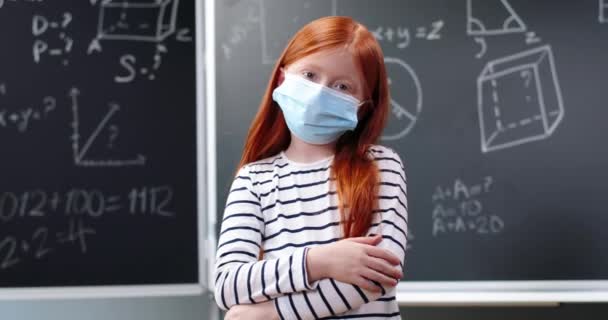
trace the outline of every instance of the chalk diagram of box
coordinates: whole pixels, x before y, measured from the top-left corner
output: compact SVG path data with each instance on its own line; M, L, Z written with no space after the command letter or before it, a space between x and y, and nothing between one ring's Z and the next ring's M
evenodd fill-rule
M99 10L98 32L97 39L116 40L126 40L156 42L160 42L175 32L176 28L177 11L180 0L105 0L100 3Z
M300 0L296 1L274 0L259 0L260 12L260 20L262 59L262 64L274 64L279 57L290 38L304 25L314 20L325 16L337 14L337 0ZM276 12L284 13L277 16Z
M600 23L608 23L608 0L598 0L599 4L599 18L598 18Z
M551 47L547 45L488 62L478 78L478 111L480 123L481 139L481 148L484 153L516 146L535 141L546 139L553 134L561 122L564 116L563 100Z
M512 7L507 0L467 0L467 34L471 36L487 36L526 32L527 28L526 24Z

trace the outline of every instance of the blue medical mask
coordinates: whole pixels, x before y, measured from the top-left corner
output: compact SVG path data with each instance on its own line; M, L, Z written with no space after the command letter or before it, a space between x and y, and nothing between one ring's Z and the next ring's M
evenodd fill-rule
M298 75L285 73L285 78L282 84L275 89L272 94L273 100L277 102L281 108L287 125L291 132L303 141L312 144L325 144L335 141L346 131L355 129L358 121L357 110L361 104L356 98L325 86L308 80Z

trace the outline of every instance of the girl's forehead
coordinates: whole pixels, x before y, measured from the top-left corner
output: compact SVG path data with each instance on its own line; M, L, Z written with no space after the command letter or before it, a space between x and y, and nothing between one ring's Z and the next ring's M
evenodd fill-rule
M324 49L304 57L294 62L294 65L309 62L324 62L331 63L337 60L347 64L351 64L354 66L353 56L351 52L344 48L331 48L329 49Z

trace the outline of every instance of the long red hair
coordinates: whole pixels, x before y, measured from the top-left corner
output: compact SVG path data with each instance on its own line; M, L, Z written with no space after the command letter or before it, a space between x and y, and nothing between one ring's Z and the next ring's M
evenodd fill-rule
M382 50L373 35L366 27L349 17L331 16L315 20L301 28L292 38L277 61L256 115L250 127L238 169L251 162L273 156L288 147L291 139L290 132L285 122L281 109L272 98L272 92L277 86L281 67L286 67L299 59L322 50L343 47L351 51L354 59L365 78L364 89L367 102L359 109L358 116L359 121L355 130L346 132L338 139L330 175L336 182L343 234L345 238L365 235L371 224L373 210L377 208L377 198L379 183L379 173L377 167L367 154L369 146L378 140L387 120L389 100L389 92Z

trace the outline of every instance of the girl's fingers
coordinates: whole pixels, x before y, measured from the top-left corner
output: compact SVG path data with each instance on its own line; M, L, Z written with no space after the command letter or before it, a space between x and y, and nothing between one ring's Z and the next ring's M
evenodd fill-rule
M397 284L397 280L393 278L387 276L379 272L372 269L366 269L362 274L365 278L378 282L383 285L388 286L394 286Z
M389 251L385 249L376 247L374 246L367 246L366 249L366 253L370 256L383 259L390 263L394 265L399 265L400 263L400 259L395 255Z
M374 284L370 281L367 279L363 277L358 277L358 279L353 284L360 287L360 288L373 292L380 292L381 290L378 286Z
M375 245L380 242L381 238L382 239L379 235L371 237L370 236L360 237L347 238L346 240L359 243L371 245Z
M369 257L367 266L389 277L397 279L401 279L403 275L402 276L401 268L396 268L395 266L391 265L385 260L373 257Z

